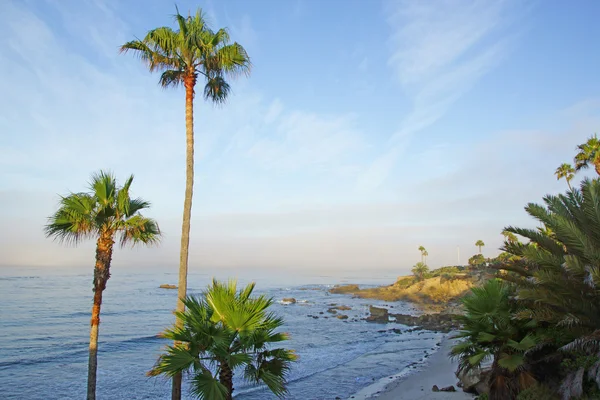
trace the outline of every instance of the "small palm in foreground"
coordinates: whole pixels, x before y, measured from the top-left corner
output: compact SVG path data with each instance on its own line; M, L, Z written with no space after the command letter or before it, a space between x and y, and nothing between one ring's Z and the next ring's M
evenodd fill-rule
M600 175L600 141L595 134L589 138L586 143L576 146L579 151L576 155L574 159L575 163L575 170L578 171L589 167L589 163L593 165L598 175Z
M531 321L516 320L510 317L516 310L516 304L510 298L512 289L509 285L498 280L490 280L484 286L473 288L472 293L463 299L465 314L459 317L462 327L461 332L454 337L463 339L451 349L451 356L459 360L459 371L466 371L479 368L485 360L492 360L492 364L489 377L490 392L489 399L494 400L513 399L519 391L527 388L536 382L534 377L527 368L525 353L537 344L537 339L531 333L536 324Z
M186 311L176 313L178 318L183 322L183 327L175 326L164 333L163 337L174 340L176 344L167 348L167 353L161 356L149 375L154 376L161 374L171 376L188 371L192 376L192 393L200 399L221 400L231 400L233 391L233 376L236 371L243 370L243 378L249 382L264 383L276 396L283 397L286 393L286 376L289 371L291 363L297 358L293 351L280 348L271 349L270 345L289 339L288 335L277 331L283 324L282 319L267 311L273 300L264 296L251 297L255 284L250 284L238 292L236 282L231 282L227 285L214 280L201 298L188 297L184 300Z
M97 361L97 344L103 291L109 278L113 247L116 237L122 246L131 243L153 244L159 241L160 231L156 222L141 215L138 211L148 208L151 204L139 198L131 199L129 191L134 176L130 176L122 187L118 187L115 178L110 174L102 171L92 176L89 193L74 193L61 198L59 210L50 217L45 229L46 235L62 241L77 244L84 239L97 238L96 255L93 284L94 296L91 323L89 354L87 400L95 400Z
M570 182L574 177L575 173L575 169L569 164L567 163L563 163L556 169L555 174L557 178L557 180L559 180L563 178L566 180L569 190L573 189L572 188L570 184Z

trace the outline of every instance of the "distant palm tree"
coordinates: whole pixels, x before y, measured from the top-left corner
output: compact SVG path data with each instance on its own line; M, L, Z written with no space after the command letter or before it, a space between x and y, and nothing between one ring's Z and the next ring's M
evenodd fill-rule
M503 230L502 233L502 235L506 238L504 239L510 243L514 243L518 242L518 239L516 235L511 232L507 231L508 230Z
M424 252L423 250L424 262L426 265L427 263L427 261L428 253L426 249Z
M424 254L426 251L425 247L421 245L421 247L420 245L418 249L421 253L422 260L420 261L423 263L424 263L424 259L425 255Z
M481 240L476 240L478 241L474 244L479 248L479 252L481 255L482 251L482 247L486 246L485 245L485 243Z
M417 279L418 280L420 281L424 279L426 274L430 271L426 264L422 262L418 262L413 268L411 271Z
M575 163L575 172L589 167L589 164L593 164L596 172L600 176L600 141L595 133L594 135L589 138L586 143L577 146L578 152L574 159Z
M109 173L101 171L92 176L89 193L73 193L61 199L59 209L49 218L49 222L45 227L46 237L52 237L62 242L77 244L82 240L96 238L96 259L93 282L94 297L91 322L87 391L87 400L94 400L96 391L97 355L99 325L103 291L110 276L110 269L114 242L116 237L122 246L130 243L134 245L141 243L149 245L159 242L160 230L155 221L140 214L140 210L149 208L150 204L140 198L130 199L129 190L133 179L133 175L128 178L122 187L118 187L115 178Z
M230 92L230 86L225 78L235 76L241 73L249 74L251 65L249 57L242 45L235 42L231 44L228 31L222 28L215 32L208 26L203 11L199 8L194 16L184 17L177 12L175 16L179 30L174 30L169 27L159 27L148 32L143 40L136 40L125 43L121 48L121 52L134 51L141 60L148 65L150 72L162 71L159 83L164 88L184 85L186 95L186 185L184 203L180 256L177 311L182 312L185 308L183 301L187 293L187 280L189 237L190 229L194 174L194 144L193 103L198 76L204 79L204 98L218 104L225 102ZM181 375L176 375L173 381L172 400L181 399Z
M201 399L220 400L231 400L234 391L233 377L236 370L243 370L243 379L252 383L264 383L276 396L283 397L286 393L286 377L291 363L297 358L293 351L280 348L270 348L271 345L288 339L288 334L276 331L283 326L283 320L266 311L274 301L264 296L251 297L255 285L253 283L238 291L235 281L225 284L213 280L212 284L200 298L187 297L184 301L187 311L177 313L179 320L183 322L183 326L176 325L164 333L163 337L174 340L176 344L167 348L167 353L161 356L153 369L148 374L152 376L162 374L173 376L179 373L188 372L192 374L192 394Z
M555 174L557 176L557 180L561 180L559 179L565 178L566 182L570 191L572 188L570 182L573 178L575 173L575 169L569 164L567 163L563 163L556 169Z

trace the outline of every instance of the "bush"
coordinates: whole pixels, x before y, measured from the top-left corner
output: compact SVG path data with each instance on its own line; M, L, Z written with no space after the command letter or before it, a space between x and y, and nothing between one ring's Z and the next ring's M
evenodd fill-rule
M540 399L549 400L560 400L560 396L549 388L543 385L535 385L525 390L520 392L517 397L517 400L542 400Z

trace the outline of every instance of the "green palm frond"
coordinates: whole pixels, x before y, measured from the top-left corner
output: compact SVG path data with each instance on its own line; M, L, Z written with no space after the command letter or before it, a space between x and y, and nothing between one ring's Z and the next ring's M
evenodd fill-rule
M224 400L227 398L228 392L227 388L221 383L208 371L203 371L200 373L195 374L192 378L192 388L191 390L193 395L202 400Z
M195 83L196 76L204 76L206 80L204 91L205 98L219 104L223 103L227 98L230 92L230 86L226 79L228 77L235 77L241 74L249 74L251 67L250 59L245 49L236 42L230 44L230 37L226 29L220 29L215 32L206 24L206 18L202 10L198 9L195 15L184 17L177 11L174 17L177 27L176 31L169 27L160 27L149 31L143 39L128 42L121 46L120 52L124 53L132 51L146 64L151 72L158 71L162 72L159 82L162 87L179 86L187 79Z
M284 349L271 349L270 345L287 339L288 335L277 330L283 325L283 320L268 311L274 300L265 296L252 296L254 283L238 290L237 284L234 280L224 283L213 280L201 297L188 297L183 301L186 307L185 311L175 314L183 323L182 327L175 326L165 331L161 336L183 343L178 347L167 346L167 353L161 357L151 373L167 375L186 370L199 379L193 386L194 395L209 399L211 395L219 396L218 388L227 386L223 381L221 386L215 386L215 381L222 378L219 371L228 371L243 370L245 379L267 385L273 393L280 397L285 394L286 377L292 362L296 360L296 356L292 351ZM187 357L180 356L179 352L187 352ZM214 377L206 371L216 371ZM174 365L165 366L166 362Z

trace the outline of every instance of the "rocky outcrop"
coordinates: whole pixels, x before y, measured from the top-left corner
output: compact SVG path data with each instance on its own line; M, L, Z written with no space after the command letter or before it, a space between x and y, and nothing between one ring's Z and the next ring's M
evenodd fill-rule
M389 312L386 308L382 308L373 306L369 306L369 311L370 315L366 318L364 319L368 322L386 323L389 322Z
M158 287L164 289L176 289L179 288L175 285L167 284L162 284Z
M349 315L340 314L336 316L338 317L336 318L343 320L350 318L347 316Z
M329 290L330 293L339 294L350 294L356 292L360 290L359 286L355 284L350 284L348 285L343 285L335 286Z
M468 372L463 371L456 374L456 375L459 380L459 387L461 387L464 392L481 395L489 393L488 379L489 375L489 370L486 369L482 370L477 368L469 370Z
M282 301L283 303L290 304L294 304L298 301L294 298L283 298Z

